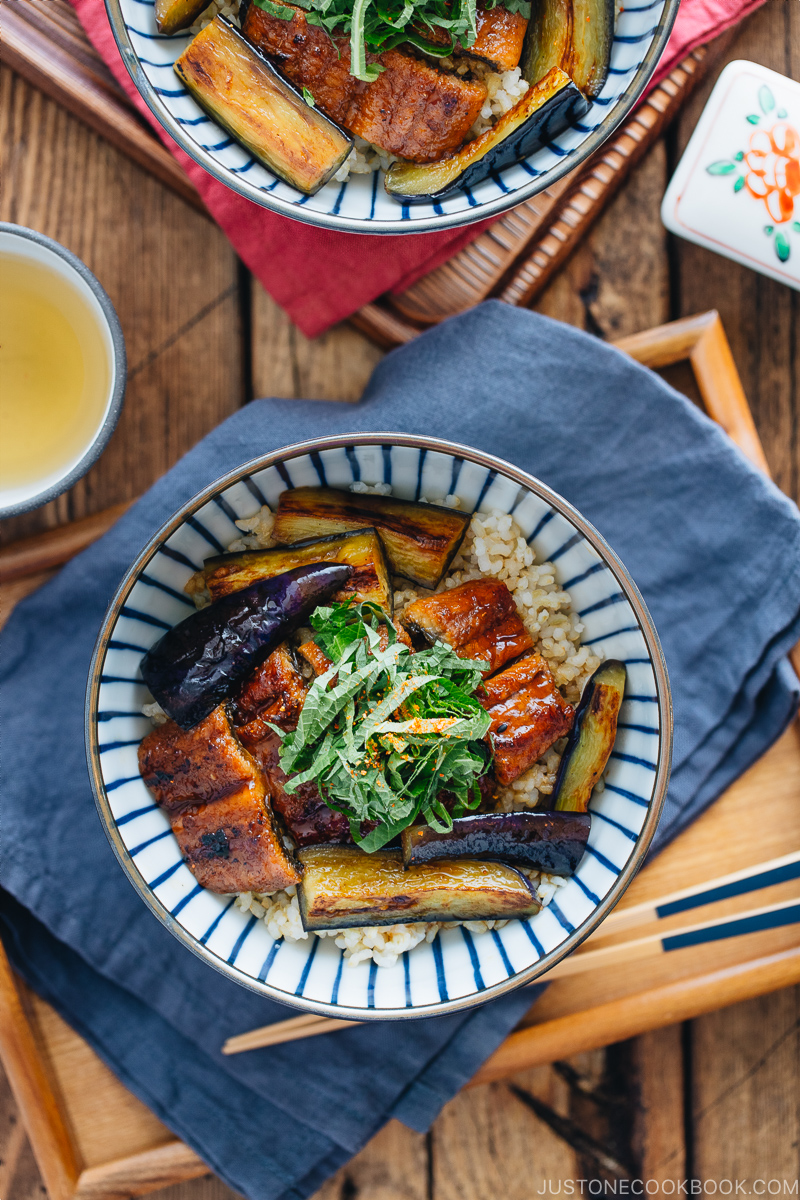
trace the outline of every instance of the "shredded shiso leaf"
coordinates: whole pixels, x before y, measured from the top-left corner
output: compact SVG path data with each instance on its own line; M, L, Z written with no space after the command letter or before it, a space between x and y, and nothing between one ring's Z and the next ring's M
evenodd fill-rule
M317 608L310 618L317 644L333 662L330 668L311 683L296 730L288 734L273 726L282 739L280 766L291 778L284 787L292 794L304 782L314 781L327 804L348 818L354 841L366 852L376 851L420 817L439 832L451 829L453 817L478 807L481 797L477 779L485 773L490 754L483 740L491 719L473 694L481 682L485 664L460 658L442 641L414 654L397 639L395 630L378 605L349 603ZM439 796L445 790L454 798L450 812ZM388 644L382 649L379 625L385 624ZM364 822L376 825L368 833L361 830Z
M477 33L477 0L350 0L292 0L293 4L305 11L307 23L322 27L330 34L337 32L350 35L351 57L350 74L364 82L373 82L384 68L379 63L366 63L367 53L378 54L402 44L409 44L434 57L448 57L460 43L466 50L474 43ZM531 12L530 0L488 0L484 7L491 9L499 3L509 11L529 19ZM295 10L277 0L252 0L255 4L274 16L288 20L292 19ZM450 39L443 45L434 44L419 31L424 28L445 30Z

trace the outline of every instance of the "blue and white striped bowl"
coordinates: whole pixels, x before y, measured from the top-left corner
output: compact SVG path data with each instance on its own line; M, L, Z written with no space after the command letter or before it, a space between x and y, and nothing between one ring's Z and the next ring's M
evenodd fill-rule
M121 583L98 638L87 691L86 724L87 753L99 812L115 852L141 897L178 939L214 967L243 985L299 1008L362 1020L428 1015L470 1007L534 979L566 955L595 928L616 903L642 861L655 830L668 782L672 731L669 685L657 634L642 599L622 564L600 535L567 502L531 476L498 459L437 439L385 433L312 440L247 463L210 487L184 507L151 540ZM208 556L222 552L240 533L233 520L254 515L264 502L274 508L286 488L325 484L346 489L355 481L386 482L400 498L459 496L464 510L511 512L541 561L553 561L559 583L569 590L585 628L584 641L627 663L628 685L605 789L593 798L589 847L575 875L539 915L478 936L463 928L445 929L432 944L422 943L388 969L365 963L350 968L332 938L276 943L262 922L234 907L234 899L202 889L184 863L166 816L155 804L138 773L136 748L151 726L140 710L147 694L140 675L141 657L164 631L194 611L183 586Z
M502 213L547 188L580 164L617 128L641 96L666 45L679 5L679 0L637 0L618 15L608 80L586 115L535 154L439 204L403 205L385 192L382 173L354 175L345 183L330 182L311 198L275 177L201 110L171 68L190 40L188 34L167 37L156 32L153 0L106 0L108 15L123 60L144 101L174 140L200 165L223 184L256 203L308 224L353 232L401 234L456 227Z

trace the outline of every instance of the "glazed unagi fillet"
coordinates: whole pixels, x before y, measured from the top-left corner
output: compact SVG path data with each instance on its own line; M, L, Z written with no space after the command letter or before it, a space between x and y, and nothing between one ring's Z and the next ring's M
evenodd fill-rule
M266 798L265 778L253 758L234 736L225 707L221 705L188 732L171 721L158 727L145 737L139 748L140 773L159 804L166 811L186 862L200 884L216 892L229 893L244 891L271 892L299 882L300 874L285 850Z
M483 683L481 700L492 719L487 738L494 754L493 769L500 785L509 785L543 755L557 739L568 733L574 722L574 709L563 697L544 659L537 655L528 655Z
M455 51L457 56L467 56L485 61L500 72L512 70L519 65L526 31L529 20L518 13L512 13L500 3L489 9L478 3L476 17L477 32L475 42L468 48L458 46ZM448 45L449 37L443 29L420 24L414 28L420 35L436 45Z
M477 10L477 34L475 42L464 53L489 63L500 72L511 70L519 65L524 40L529 20L518 13L512 13L499 2L489 10L479 3Z
M533 642L517 611L515 601L505 583L490 579L481 579L462 584L452 589L415 601L404 610L401 621L412 634L420 635L430 642L442 640L451 646L459 656L486 662L486 675L532 648Z
M418 163L435 162L460 146L477 118L487 93L485 86L431 66L393 49L378 56L367 54L367 62L380 64L384 69L374 82L366 83L351 76L349 37L330 35L320 27L308 24L304 12L298 8L290 21L272 15L250 3L243 26L244 35L271 60L296 87L309 89L318 108L342 127L395 155Z
M324 843L344 844L352 841L347 818L327 807L313 782L302 784L293 795L285 791L287 777L279 765L281 738L270 726L270 722L289 733L296 728L308 686L295 665L288 647L283 643L257 670L242 690L233 709L237 736L265 776L271 804L299 846ZM330 661L319 651L325 662Z

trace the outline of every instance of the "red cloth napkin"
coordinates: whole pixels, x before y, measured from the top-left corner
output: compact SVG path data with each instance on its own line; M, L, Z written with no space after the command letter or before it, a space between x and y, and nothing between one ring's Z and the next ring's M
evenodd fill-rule
M386 291L402 291L475 238L491 221L440 233L397 236L372 236L329 231L306 225L262 208L218 183L178 147L153 116L138 93L118 53L102 0L70 0L91 41L142 115L149 121L196 187L211 215L225 232L239 256L304 334L313 338ZM686 53L742 19L765 0L683 0L670 40L652 84L663 78Z

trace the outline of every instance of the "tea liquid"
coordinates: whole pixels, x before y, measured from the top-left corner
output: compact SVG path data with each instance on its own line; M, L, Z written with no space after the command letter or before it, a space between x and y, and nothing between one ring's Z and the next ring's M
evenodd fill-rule
M4 488L20 487L64 473L79 460L101 424L108 400L111 367L103 335L84 295L52 269L13 255L0 254L0 480Z

